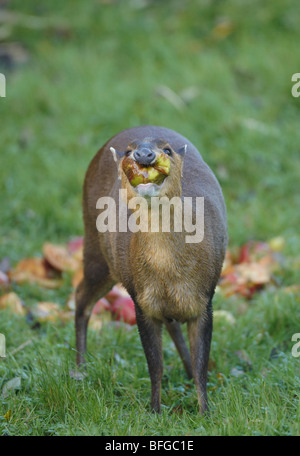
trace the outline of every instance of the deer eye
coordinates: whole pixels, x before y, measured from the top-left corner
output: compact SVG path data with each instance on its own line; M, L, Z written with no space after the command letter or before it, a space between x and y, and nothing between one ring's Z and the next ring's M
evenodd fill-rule
M166 148L162 150L164 151L163 152L168 155L172 155L172 152L170 148Z
M133 150L129 149L125 151L125 155L128 156L131 154L132 151Z

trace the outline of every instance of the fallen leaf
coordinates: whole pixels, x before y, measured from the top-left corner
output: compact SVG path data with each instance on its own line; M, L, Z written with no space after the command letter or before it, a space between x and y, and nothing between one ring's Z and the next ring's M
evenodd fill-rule
M270 253L271 251L269 244L264 242L258 241L250 241L246 243L240 248L240 254L238 263L249 262L255 262L262 258L265 255Z
M11 409L10 409L5 413L4 417L7 422L10 420L11 416Z
M35 283L41 286L48 288L57 288L61 286L63 282L59 274L51 268L43 258L29 258L21 260L13 270L9 272L9 276L14 282L22 284L26 282L31 283Z
M270 282L271 276L270 271L259 263L251 262L252 263L242 264L237 265L235 270L238 276L238 283L241 284L248 283L256 285L261 285Z
M4 295L0 298L0 309L7 309L14 313L18 315L25 315L25 311L23 306L23 302L15 292L11 292Z
M22 273L34 276L39 278L43 278L47 277L47 272L46 265L43 259L41 258L28 258L20 261L17 265L13 270L11 274L13 279L16 280L16 275L17 277L19 273L21 274Z
M47 242L43 247L43 254L48 263L54 268L60 271L69 271L74 272L78 270L81 265L79 260L75 259L65 246L52 244Z
M241 246L238 252L233 253L227 250L218 286L218 290L226 297L234 295L240 295L248 299L252 297L254 293L260 290L269 283L274 283L275 278L273 274L280 265L282 259L280 258L278 253L271 249L272 242L268 243L259 241L250 241Z
M32 310L33 315L41 322L49 321L54 322L58 319L60 311L60 307L56 303L48 302L39 302Z

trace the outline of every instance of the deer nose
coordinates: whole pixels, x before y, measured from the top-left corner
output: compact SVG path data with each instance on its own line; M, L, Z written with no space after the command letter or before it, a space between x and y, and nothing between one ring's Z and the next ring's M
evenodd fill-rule
M133 155L135 159L139 164L144 165L148 165L155 159L156 155L153 151L147 148L143 148L136 150Z

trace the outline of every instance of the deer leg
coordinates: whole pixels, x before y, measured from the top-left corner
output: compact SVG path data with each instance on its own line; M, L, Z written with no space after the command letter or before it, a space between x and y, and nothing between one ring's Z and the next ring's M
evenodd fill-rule
M212 306L210 301L205 314L195 319L188 322L188 332L190 345L192 369L198 397L200 412L202 414L208 410L207 389L207 374L212 332Z
M193 376L191 361L190 354L182 333L181 327L180 323L174 320L170 321L166 320L165 323L167 329L176 347L184 365L186 371L189 378L192 378Z
M95 302L98 297L103 297L112 287L114 283L107 275L98 283L93 283L89 282L84 277L78 286L76 292L76 303L75 322L76 340L77 360L77 364L79 365L85 362L84 354L86 350L87 331L88 323Z
M137 303L135 301L136 316L138 328L142 344L148 365L149 372L151 383L151 407L154 412L160 413L161 405L161 382L163 370L162 347L161 333L162 327L162 322L146 317Z

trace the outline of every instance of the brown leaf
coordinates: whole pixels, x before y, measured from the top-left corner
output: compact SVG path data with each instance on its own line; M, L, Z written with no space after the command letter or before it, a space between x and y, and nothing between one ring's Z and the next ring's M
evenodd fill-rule
M35 283L41 286L48 288L57 288L62 285L62 281L59 274L51 268L43 258L29 258L21 260L13 270L9 272L9 276L14 282L19 283Z
M33 316L40 322L50 322L54 323L56 322L60 322L64 323L74 319L74 311L66 310L62 309L57 303L49 302L39 302L36 306L31 309Z
M13 292L11 292L4 295L0 298L0 309L8 309L12 312L19 315L25 315L25 311L21 300L17 294Z
M66 246L52 244L47 242L43 247L43 253L45 258L51 266L59 271L69 271L73 272L77 270L81 265L80 261L76 259L70 254Z
M59 318L60 307L56 303L48 302L39 302L32 310L33 315L41 322L49 321L54 322Z
M47 276L47 272L45 263L42 258L28 258L20 261L15 268L11 273L12 278L15 280L19 273L23 273L34 276L40 278L46 278Z
M267 267L265 267L259 263L251 262L253 263L247 263L236 265L236 271L238 275L238 283L241 284L246 283L250 283L255 285L260 284L264 284L270 282L271 278L271 274Z

